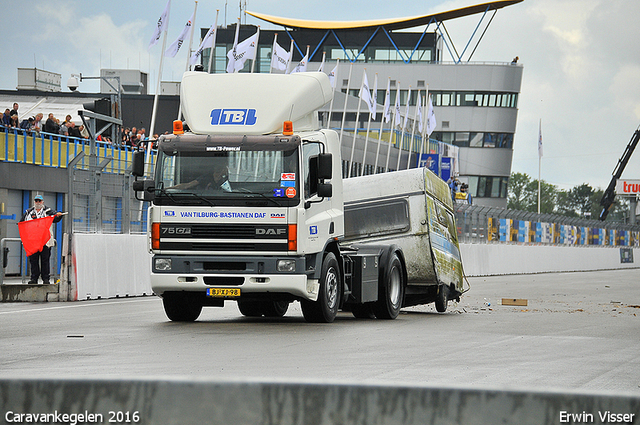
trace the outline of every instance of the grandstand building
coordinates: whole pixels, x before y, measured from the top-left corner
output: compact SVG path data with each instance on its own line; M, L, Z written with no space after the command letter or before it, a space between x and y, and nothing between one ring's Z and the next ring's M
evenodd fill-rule
M411 126L420 89L422 99L427 89L431 97L438 125L422 151L422 163L427 155L440 159L446 156L456 156L459 180L468 184L475 204L506 208L507 187L510 174L523 66L515 62L476 63L469 60L496 12L500 9L518 3L523 0L503 0L430 15L408 18L371 21L333 22L306 21L276 17L252 12L246 12L259 19L281 26L282 30L260 30L256 63L247 62L242 72L279 72L271 69L271 53L276 35L278 44L288 51L293 46L292 68L308 53L307 71L318 71L324 57L323 71L328 73L339 63L334 103L321 111L322 124L339 130L343 128L343 111L346 111L342 147L344 177L416 166L421 146L419 140L409 143L411 130L407 129L404 138L397 133L392 145L388 146L391 124L383 124L382 140L378 146L381 113L371 122L369 140L364 141L370 115L356 96L361 86L365 69L370 88L377 73L378 111L382 109L386 86L390 81L392 106L399 91L401 108L404 113L410 86L409 114ZM475 14L481 21L460 55L446 29L446 21ZM218 28L211 72L226 72L227 54L233 47L236 25ZM253 25L241 25L238 39L243 40L255 34L258 28ZM209 62L209 48L204 51L202 63L207 69ZM357 126L359 134L354 139L354 130ZM424 31L410 31L424 26ZM345 103L344 93L351 95ZM208 29L202 29L203 38Z

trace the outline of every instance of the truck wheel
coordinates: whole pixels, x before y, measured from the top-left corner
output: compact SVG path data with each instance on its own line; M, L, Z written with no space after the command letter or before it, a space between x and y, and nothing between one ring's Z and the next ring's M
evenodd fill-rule
M404 298L404 275L401 262L396 253L393 253L390 258L384 274L383 281L379 283L378 301L373 304L373 312L378 319L395 319L399 314Z
M449 290L447 285L441 284L443 285L439 285L435 303L436 310L441 313L445 313L448 305L448 294Z
M355 304L351 306L351 311L354 317L362 319L371 319L375 318L375 316L371 304Z
M196 320L201 313L203 306L187 293L181 293L163 294L163 304L166 315L171 321L188 322L192 322Z
M338 263L333 253L328 253L323 260L318 299L314 302L306 300L302 301L302 309L305 320L309 322L322 323L332 323L336 317L339 303L340 277L340 273Z
M283 317L286 313L288 309L289 305L289 301L265 301L262 305L262 310L265 316L266 317L270 317L274 318L279 317Z
M263 313L260 303L257 301L252 301L238 300L237 303L239 310L241 314L247 317L261 317Z

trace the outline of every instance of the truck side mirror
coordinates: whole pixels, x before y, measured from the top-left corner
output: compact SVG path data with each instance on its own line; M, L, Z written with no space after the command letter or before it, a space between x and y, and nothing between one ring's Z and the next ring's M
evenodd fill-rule
M318 156L318 179L332 179L332 154L328 153L319 153Z
M144 175L144 151L135 151L133 153L132 168L131 172L133 176L140 177Z
M154 180L147 179L149 180L137 180L132 183L132 188L136 193L136 199L144 201L153 201L155 194L155 184ZM142 191L142 199L138 198L137 193Z
M319 183L317 187L317 195L322 198L328 197L332 197L332 185L329 183Z

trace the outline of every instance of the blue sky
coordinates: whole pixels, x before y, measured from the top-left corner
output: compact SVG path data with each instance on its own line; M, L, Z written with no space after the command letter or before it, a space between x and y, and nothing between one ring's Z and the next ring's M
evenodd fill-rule
M519 4L500 10L473 57L474 61L507 62L517 55L525 67L514 146L513 171L524 172L536 178L538 174L537 141L539 120L542 119L544 153L541 178L565 190L583 183L602 188L607 186L613 170L640 121L640 29L635 21L640 14L640 3L636 0L525 0ZM98 75L100 68L131 68L149 72L149 86L155 91L161 46L157 45L148 52L147 47L155 24L167 0L113 0L109 2L90 0L21 0L19 7L4 8L0 18L0 24L9 40L4 43L0 65L0 89L16 89L17 68L37 68L62 74L63 86L71 73ZM315 2L284 0L247 0L247 10L279 16L320 20L359 20L420 15L473 5L482 1L407 0L400 2L353 0L349 2L330 0ZM214 22L216 9L220 10L219 24L230 23L237 19L239 12L238 2L199 0L195 24L197 28L208 27ZM177 37L194 8L194 0L172 0L167 44ZM447 25L460 50L478 22L478 16L450 21ZM174 59L166 58L162 80L179 80L186 64L186 51L184 47ZM622 177L640 179L640 152L636 152ZM80 91L98 92L97 81L84 81ZM246 22L272 29L277 27L247 16Z

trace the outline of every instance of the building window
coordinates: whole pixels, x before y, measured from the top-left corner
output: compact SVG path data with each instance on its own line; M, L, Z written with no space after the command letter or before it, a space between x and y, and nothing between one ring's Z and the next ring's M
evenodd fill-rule
M463 176L467 179L469 187L469 192L472 197L485 198L507 198L507 191L508 177L490 176Z

